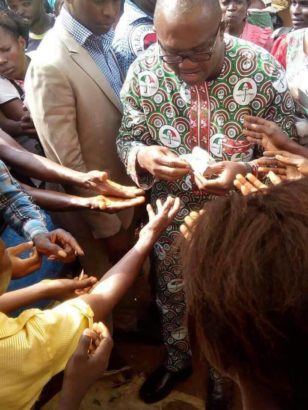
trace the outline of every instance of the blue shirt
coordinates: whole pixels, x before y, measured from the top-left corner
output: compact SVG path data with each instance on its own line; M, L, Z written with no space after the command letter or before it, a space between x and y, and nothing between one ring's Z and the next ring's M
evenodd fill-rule
M122 77L117 59L112 49L112 42L114 37L114 33L112 30L105 34L101 35L95 35L89 30L72 17L66 9L62 7L59 18L64 27L74 38L89 54L95 62L103 74L107 79L116 95L120 98L120 93L123 83Z
M126 0L124 6L124 11L116 28L113 43L113 47L120 65L122 71L125 77L130 66L139 54L143 52L149 45L156 41L156 35L154 31L153 18L152 16L148 15L130 0Z
M25 193L15 179L13 179L4 163L0 160L0 217L21 235L27 239L32 240L37 234L46 233L48 232L45 224L44 217L37 206L33 204L29 195Z

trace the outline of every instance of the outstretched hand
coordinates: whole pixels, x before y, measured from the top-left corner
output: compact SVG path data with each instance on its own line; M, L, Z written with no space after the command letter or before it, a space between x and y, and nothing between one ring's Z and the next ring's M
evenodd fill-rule
M240 190L243 195L246 196L253 193L264 190L268 189L268 186L263 183L253 175L251 174L247 174L245 178L244 176L239 174L234 181L234 184L237 189ZM268 173L268 177L273 185L277 185L281 183L282 179L277 175L273 172L271 171Z
M126 199L139 197L144 195L144 191L142 189L132 186L124 186L110 180L106 172L96 171L94 170L84 174L84 183L85 187L94 191L102 195Z
M26 242L16 246L7 248L7 252L11 262L12 266L12 278L17 279L21 278L39 269L41 265L42 259L37 250L34 246L32 241ZM18 255L26 251L32 251L29 257L22 258Z
M235 176L239 173L246 173L246 168L244 164L240 162L227 161L223 161L212 165L210 165L203 176L199 174L194 174L195 178L195 182L200 190L204 190L210 194L219 195L225 195L229 190L233 188L233 183ZM217 178L212 179L215 175Z
M196 211L192 211L186 218L185 216L184 222L180 227L180 231L186 240L190 240L193 234L197 221L201 215L202 215L206 212L203 210L201 210L197 212Z
M149 217L149 221L145 227L140 231L140 238L146 240L155 241L164 230L168 227L175 217L178 212L180 208L180 199L168 196L168 197L163 205L160 199L156 201L156 208L157 206L156 214L153 208L149 203L147 206L147 212Z
M270 151L285 150L289 142L289 138L276 123L263 119L263 118L246 115L244 119L244 125L243 134L247 137L247 141L261 145L262 145L265 150Z
M308 159L303 157L299 155L292 154L288 152L282 151L278 152L267 152L263 154L268 155L275 155L276 160L277 160L282 164L286 166L291 172L292 170L292 179L299 179L304 176L308 176ZM291 178L286 177L290 180Z
M81 256L85 255L83 251L77 242L71 234L62 229L56 229L56 230L46 233L36 235L33 239L34 244L38 252L42 254L47 256L51 260L57 260L61 261L65 263L73 261L75 259L76 255Z
M77 297L88 293L97 282L97 278L92 276L88 278L88 275L84 275L81 279L77 277L73 279L59 279L45 280L41 282L46 288L45 290L46 298L55 300L62 301Z
M145 196L139 196L131 198L127 198L109 197L103 195L99 195L99 196L87 198L83 198L86 202L88 207L93 210L98 210L103 211L109 213L116 213L122 210L141 205L145 202Z

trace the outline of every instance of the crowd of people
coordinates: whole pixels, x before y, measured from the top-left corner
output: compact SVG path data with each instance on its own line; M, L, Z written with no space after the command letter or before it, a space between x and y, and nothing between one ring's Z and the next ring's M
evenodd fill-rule
M105 373L112 348L112 311L143 270L146 258L150 260L153 289L166 354L164 362L143 382L138 395L148 405L164 399L178 383L198 371L191 358L195 356L207 364L208 375L200 374L206 384L206 410L234 410L234 395L239 392L242 410L308 410L306 377L308 330L305 317L308 310L308 62L308 7L304 0L279 1L215 0L7 0L0 2L0 208L1 222L0 263L0 407L4 409L32 409L48 381L65 369L58 409L77 409L90 386ZM290 22L283 19L290 8Z

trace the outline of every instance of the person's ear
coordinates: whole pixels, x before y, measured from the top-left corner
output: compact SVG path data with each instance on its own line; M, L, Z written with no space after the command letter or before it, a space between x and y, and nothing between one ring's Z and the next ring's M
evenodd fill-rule
M20 49L25 50L27 46L26 40L21 36L18 37L18 42Z

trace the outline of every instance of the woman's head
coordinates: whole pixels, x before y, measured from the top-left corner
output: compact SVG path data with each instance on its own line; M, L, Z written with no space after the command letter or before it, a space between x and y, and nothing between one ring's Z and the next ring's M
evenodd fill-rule
M10 79L18 79L23 80L27 66L27 58L25 54L25 49L27 44L28 34L28 30L20 17L10 11L0 11L0 75L4 76Z
M192 238L185 248L184 271L186 298L188 309L188 324L197 346L210 363L219 370L233 377L242 377L262 383L278 395L291 397L292 385L300 388L301 378L308 364L307 352L308 332L308 178L299 181L274 187L265 194L261 193L245 197L236 194L207 204L205 214L199 219ZM291 389L281 389L282 382Z
M220 3L223 14L223 20L226 25L226 30L227 32L235 30L238 28L242 29L247 17L248 9L250 1L248 0L220 0Z
M290 9L292 21L294 29L298 29L307 28L308 26L308 0L292 0L291 3Z

